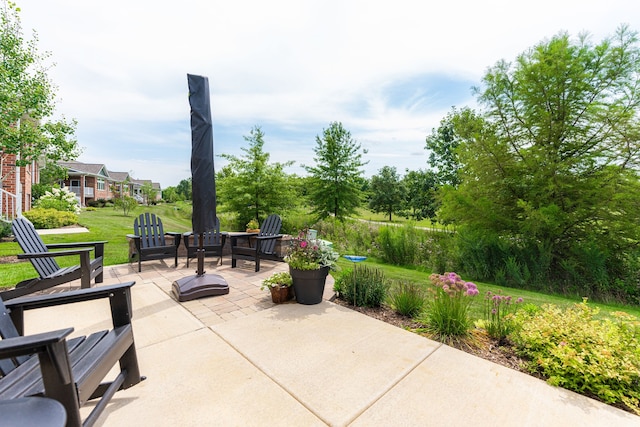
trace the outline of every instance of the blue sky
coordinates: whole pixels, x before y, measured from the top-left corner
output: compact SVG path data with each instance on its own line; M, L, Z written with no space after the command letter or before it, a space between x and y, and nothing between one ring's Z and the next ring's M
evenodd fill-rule
M598 43L623 23L640 32L640 4L637 0L516 2L506 0L429 2L422 0L323 0L235 0L113 0L105 3L82 0L16 0L21 9L22 29L28 38L35 29L40 52L51 52L49 76L58 87L58 115L78 119L77 139L84 151L78 160L89 163L104 163L110 170L131 172L137 179L151 179L164 187L177 185L180 180L190 177L190 135L187 73L206 75L210 80L215 152L238 155L252 127L259 125L265 133L265 148L274 162L296 161L287 172L304 174L301 164L313 164L315 138L333 121L340 121L365 150L365 176L376 174L383 166L395 166L400 173L427 167L428 152L424 149L425 138L453 106L475 106L470 87L478 85L486 69L502 59L511 60L534 45L565 30L574 37L587 30ZM216 170L224 165L224 159L215 157Z

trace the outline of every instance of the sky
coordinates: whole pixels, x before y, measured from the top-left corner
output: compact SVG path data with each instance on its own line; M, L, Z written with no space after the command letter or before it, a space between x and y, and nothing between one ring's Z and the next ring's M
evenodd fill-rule
M366 152L363 156L365 177L375 175L385 166L395 167L400 175L409 170L428 169L428 155L424 140L453 107L477 107L471 88L479 85L487 69L501 60L514 61L518 55L564 31L575 37L587 31L595 44L612 35L622 23L640 32L640 2L636 0L540 0L532 3L509 0L464 1L388 0L173 0L115 0L99 2L83 0L14 0L19 7L24 37L30 39L36 30L38 51L48 53L49 77L57 87L56 117L78 120L76 137L81 148L80 162L105 164L108 170L131 173L135 179L149 179L165 188L190 177L191 136L187 73L209 77L216 171L227 163L219 154L243 156L251 129L259 125L265 135L264 151L270 154L270 162L296 162L285 171L305 175L304 165L313 165L317 137L333 122L341 122Z

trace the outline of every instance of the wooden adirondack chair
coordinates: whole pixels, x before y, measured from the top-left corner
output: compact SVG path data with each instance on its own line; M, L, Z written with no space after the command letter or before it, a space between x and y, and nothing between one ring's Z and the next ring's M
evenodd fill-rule
M130 289L134 282L125 283L40 296L19 298L4 302L0 299L0 394L0 400L21 399L32 396L44 396L58 401L64 406L67 416L67 426L82 426L79 408L90 399L100 399L84 422L84 426L93 425L116 391L131 387L145 378L140 375L131 322L132 311ZM73 331L72 327L55 331L24 336L24 311L34 309L91 300L108 299L111 309L113 329L94 333L85 337L65 339ZM118 366L119 372L112 382L101 383L113 368ZM0 414L0 425L4 420Z
M226 242L227 233L220 233L220 222L218 218L216 218L214 229L208 232L203 233L203 247L205 256L210 255L219 257L219 263L222 264L223 248ZM188 268L190 259L196 257L199 246L199 235L196 233L188 232L183 235L184 242L187 252L187 266Z
M105 241L52 244L45 244L40 237L32 224L28 219L22 217L12 220L12 230L15 237L20 246L25 253L17 255L19 259L28 259L38 273L40 277L22 281L13 289L0 293L0 297L6 300L24 295L79 279L81 280L81 288L89 288L94 277L96 283L103 283L103 258ZM60 268L54 257L78 255L80 263L71 267ZM95 251L93 261L90 256L91 251Z
M258 234L251 234L231 235L232 259L232 268L235 268L237 259L241 259L255 261L255 271L258 272L260 268L260 259L268 259L282 261L282 258L275 252L276 241L283 236L279 234L282 223L280 216L273 214L268 216L262 225ZM238 246L238 239L248 239L248 246ZM254 242L252 247L252 241Z
M141 270L141 262L148 260L155 260L174 257L175 261L174 267L177 267L178 259L178 249L182 234L177 232L164 232L161 219L154 214L146 212L142 214L134 220L134 234L128 234L127 238L131 239L135 242L136 253L131 256L138 259L139 273ZM173 243L168 245L164 236L173 236Z

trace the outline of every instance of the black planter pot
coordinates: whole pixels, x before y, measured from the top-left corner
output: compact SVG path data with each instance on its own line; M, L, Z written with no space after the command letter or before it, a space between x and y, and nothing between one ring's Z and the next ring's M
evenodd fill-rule
M297 302L302 304L311 305L320 303L322 301L326 279L329 272L329 267L325 267L315 270L298 270L290 267L290 274L293 280L293 285L295 297Z

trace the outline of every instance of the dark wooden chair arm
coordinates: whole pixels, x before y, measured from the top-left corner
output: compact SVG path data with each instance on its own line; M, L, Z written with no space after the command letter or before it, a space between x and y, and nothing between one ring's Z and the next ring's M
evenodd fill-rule
M180 244L181 238L183 234L184 233L176 232L166 232L163 234L170 236L172 236L174 239L174 244L177 248Z
M10 338L0 340L0 359L11 358L33 354L33 353L46 351L51 344L57 343L62 341L75 330L72 327L63 329L30 335Z
M44 258L66 256L78 255L92 252L94 248L86 247L82 247L82 248L71 250L56 251L37 253L28 253L18 254L17 257L19 259L25 259Z
M112 319L114 327L125 325L130 323L133 313L131 303L130 289L136 282L126 282L124 283L70 291L56 294L22 297L9 300L5 302L5 306L11 311L10 315L18 332L22 335L24 330L24 311L28 310L67 304L94 300L104 298L109 298L111 307Z
M259 240L264 240L279 239L283 237L285 235L279 234L278 235L266 236L256 236L256 239Z
M47 248L51 249L64 248L90 247L104 246L109 241L94 241L92 242L82 242L68 243L64 243L46 244Z

